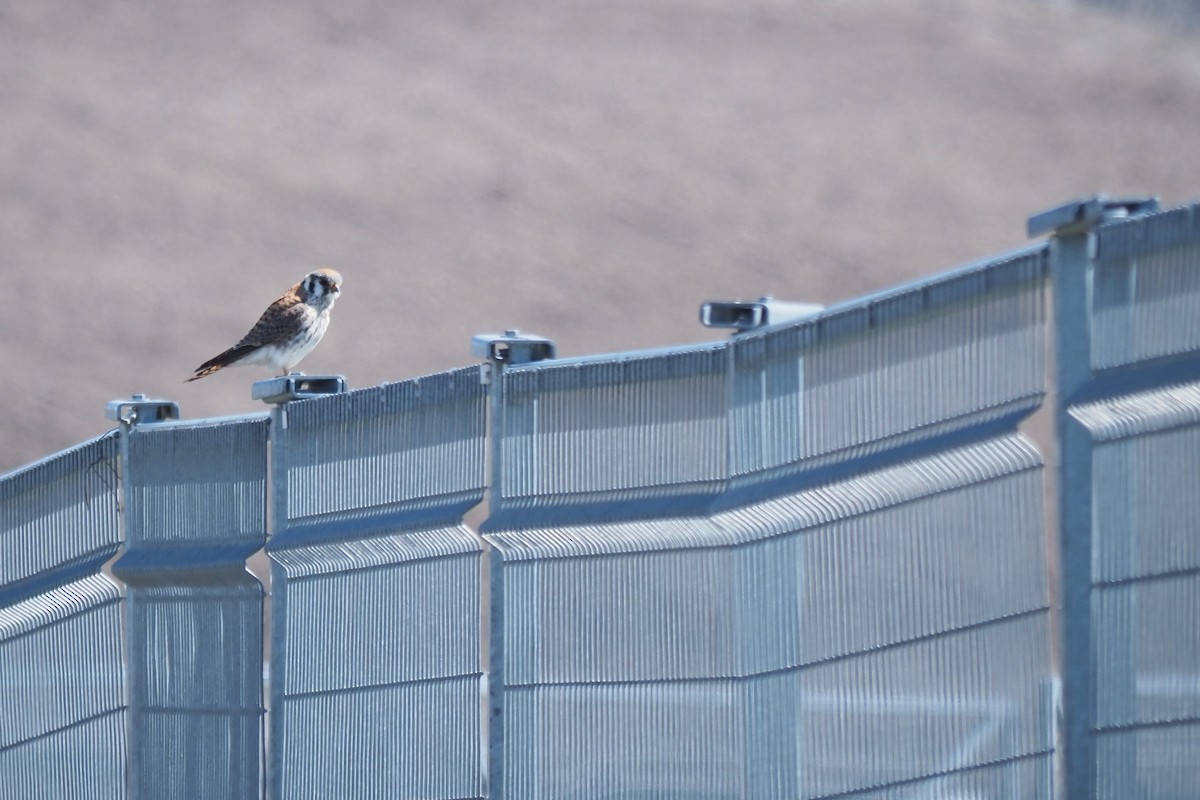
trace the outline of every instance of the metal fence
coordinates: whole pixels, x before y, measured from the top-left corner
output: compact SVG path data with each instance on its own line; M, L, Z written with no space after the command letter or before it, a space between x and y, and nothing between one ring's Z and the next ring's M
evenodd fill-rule
M1053 233L1048 243L775 325L769 301L735 308L742 331L723 344L557 360L548 341L512 334L484 341L487 364L348 393L337 379L291 377L257 385L271 412L227 420L179 421L173 404L137 398L112 404L118 430L0 479L0 798L864 798L1194 798L1200 786L1200 221L1200 205L1159 213L1152 203L1098 199L1065 205L1030 220L1031 234ZM1022 429L1051 391L1060 471L1047 474L1040 448ZM488 516L477 534L463 519L484 502Z

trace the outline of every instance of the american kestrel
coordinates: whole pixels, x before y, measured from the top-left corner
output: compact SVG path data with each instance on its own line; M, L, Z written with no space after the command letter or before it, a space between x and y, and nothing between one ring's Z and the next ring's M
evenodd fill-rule
M330 269L318 269L307 276L270 305L250 331L234 346L200 365L186 382L197 380L228 366L260 365L282 370L282 375L291 372L319 343L329 324L330 312L339 293L342 279L339 273Z

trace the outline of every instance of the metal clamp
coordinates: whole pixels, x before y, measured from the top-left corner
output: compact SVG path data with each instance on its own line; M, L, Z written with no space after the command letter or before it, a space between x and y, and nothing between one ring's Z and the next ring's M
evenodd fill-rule
M1061 236L1084 233L1101 222L1152 213L1159 211L1159 199L1155 197L1133 197L1111 198L1101 194L1088 198L1080 198L1041 212L1027 219L1027 235L1031 238L1050 233Z
M281 404L290 402L343 393L348 390L344 376L336 375L310 376L294 372L284 376L257 381L252 386L252 399L259 400L269 404Z
M146 398L144 394L134 394L130 400L112 400L107 403L105 415L107 419L131 426L142 424L151 424L180 419L179 405L173 401Z
M733 328L737 333L770 325L794 321L815 315L824 310L824 306L819 304L780 301L770 296L765 296L756 301L712 301L704 303L700 308L700 321L704 326L712 328Z
M523 364L556 358L556 346L553 340L533 334L521 334L516 328L500 334L479 334L472 337L471 352L473 356L504 365Z

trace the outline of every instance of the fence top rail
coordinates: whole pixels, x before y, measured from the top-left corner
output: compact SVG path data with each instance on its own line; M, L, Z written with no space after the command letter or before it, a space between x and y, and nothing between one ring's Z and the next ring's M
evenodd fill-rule
M725 349L733 341L786 329L806 328L827 329L831 320L841 321L849 315L863 314L861 328L868 328L881 323L919 314L981 294L1041 279L1045 276L1048 245L1043 241L962 265L939 273L862 296L833 304L798 320L788 320L737 334L731 339L599 354L591 354L511 365L506 370L512 372L531 371L580 366L601 363L642 361ZM839 336L852 332L839 326L834 335Z

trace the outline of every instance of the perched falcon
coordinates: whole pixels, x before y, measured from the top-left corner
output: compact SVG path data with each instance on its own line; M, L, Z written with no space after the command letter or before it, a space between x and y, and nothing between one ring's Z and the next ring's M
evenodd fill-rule
M197 380L228 366L259 365L281 370L283 375L291 372L319 343L329 324L330 312L339 293L342 279L339 273L330 269L318 269L307 276L270 305L250 331L234 346L200 365L186 382Z

